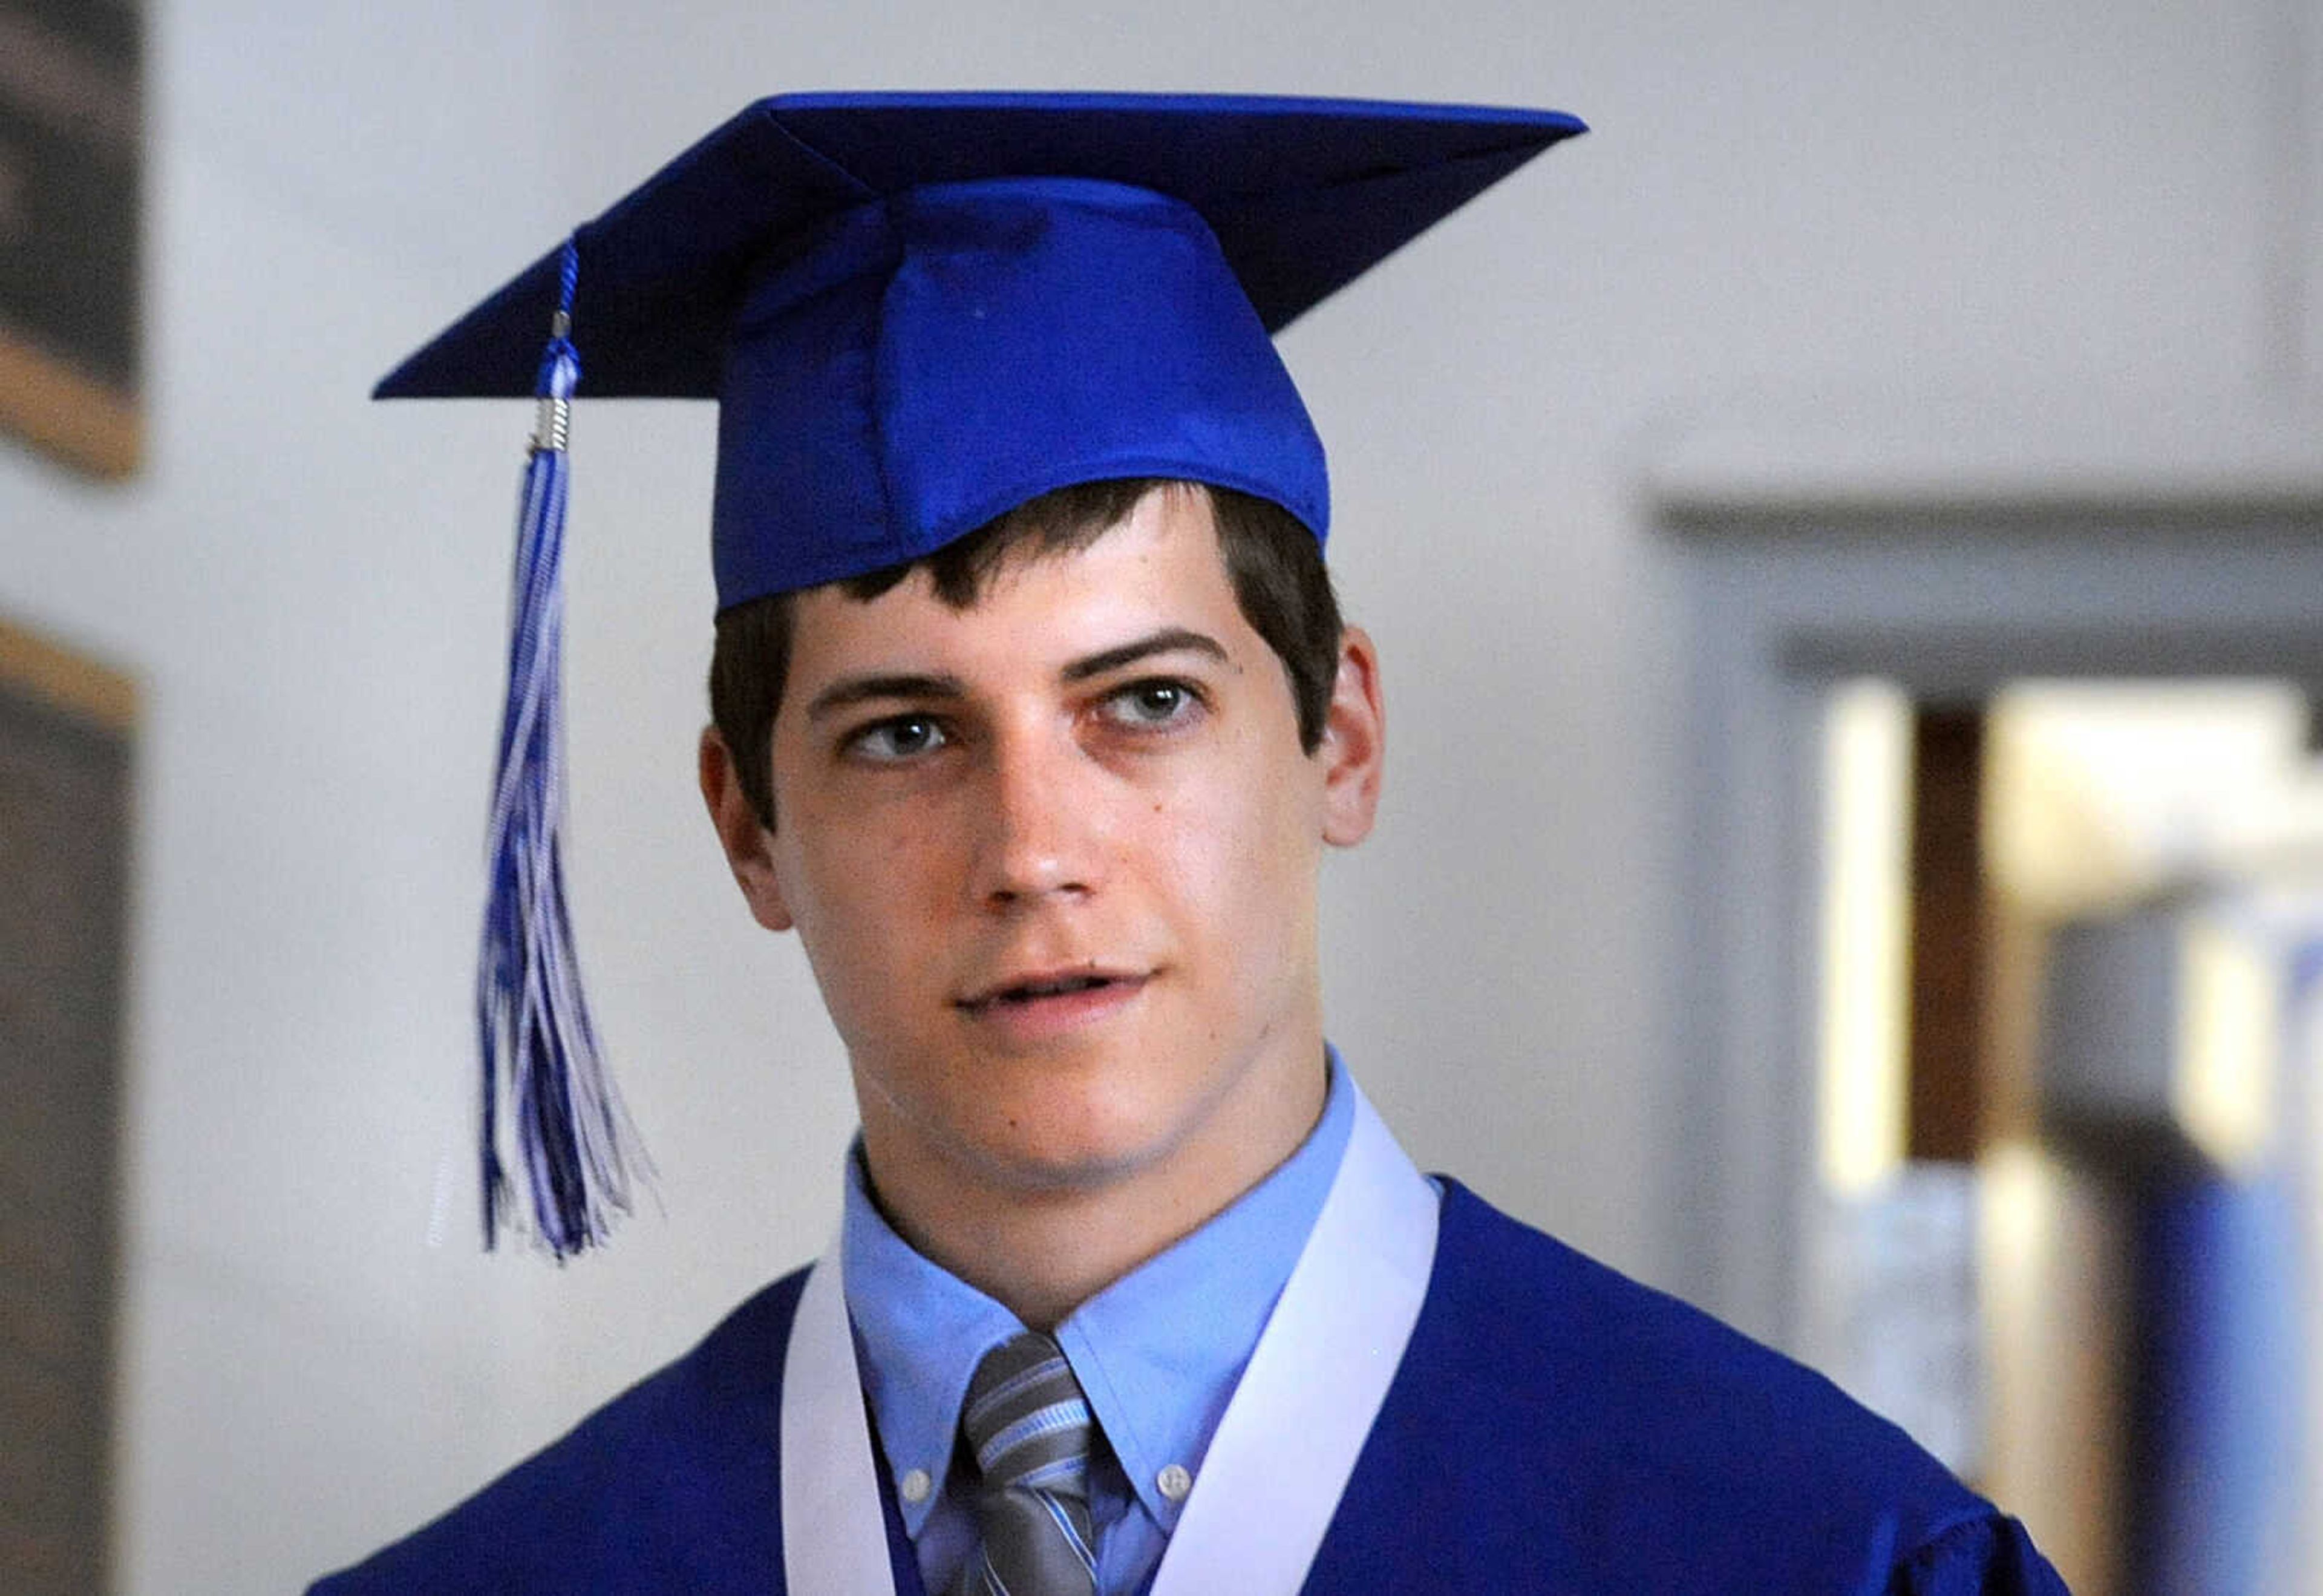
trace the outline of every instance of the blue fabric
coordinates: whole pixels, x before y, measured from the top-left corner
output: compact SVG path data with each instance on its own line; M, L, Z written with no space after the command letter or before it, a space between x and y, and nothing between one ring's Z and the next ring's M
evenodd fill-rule
M388 1596L504 1596L512 1592L688 1592L699 1596L760 1596L781 1590L779 1409L782 1356L805 1276L789 1275L744 1303L691 1353L597 1411L574 1431L436 1521L353 1569L311 1587L317 1593Z
M2153 1182L2136 1195L2136 1344L2129 1421L2135 1467L2130 1589L2160 1591L2260 1591L2277 1588L2270 1571L2291 1567L2300 1534L2306 1390L2299 1326L2300 1193L2282 1175L2246 1182L2190 1172Z
M1118 1596L1144 1588L1180 1510L1158 1490L1161 1469L1175 1463L1194 1474L1327 1193L1352 1131L1354 1101L1335 1055L1325 1107L1315 1129L1289 1160L1202 1228L1138 1268L1075 1310L1054 1332L1119 1466L1092 1470L1089 1502L1100 1532L1099 1596ZM923 1500L900 1509L928 1587L941 1591L976 1544L969 1475L949 1474L961 1399L983 1354L1025 1328L1007 1308L914 1252L881 1216L865 1186L858 1158L849 1158L841 1237L849 1309L890 1483L899 1491L904 1473L923 1468L939 1487Z
M858 574L923 555L1033 496L1077 482L1127 476L1186 477L1274 500L1322 537L1329 513L1323 451L1269 334L1581 124L1555 112L1244 96L1018 95L786 96L754 104L572 237L579 265L571 336L586 366L583 396L717 397L721 409L713 537L720 605ZM562 248L511 281L381 382L380 398L528 393L565 258Z
M721 388L712 555L721 604L850 576L920 558L1019 504L1057 487L1097 480L1150 476L1203 482L1274 500L1322 537L1328 500L1323 447L1274 346L1198 211L1147 189L1078 179L1031 179L921 188L846 212L747 298L733 326Z
M1447 1182L1435 1274L1414 1335L1306 1586L1308 1591L1769 1592L2061 1592L2064 1588L2018 1533L1996 1531L1994 1512L1893 1426L1860 1408L1819 1375L1498 1214L1455 1182Z
M2022 1534L1901 1435L1808 1371L1496 1212L1455 1182L1446 1182L1436 1266L1414 1336L1304 1589L1311 1596L1376 1596L1382 1591L1518 1596L1732 1596L1737 1591L1811 1596L2060 1596L2064 1588ZM326 1596L468 1596L522 1591L783 1593L776 1436L783 1352L802 1277L794 1274L750 1300L687 1357L617 1399L572 1434L440 1520L314 1591ZM890 1545L901 1596L921 1592L919 1576L891 1508Z

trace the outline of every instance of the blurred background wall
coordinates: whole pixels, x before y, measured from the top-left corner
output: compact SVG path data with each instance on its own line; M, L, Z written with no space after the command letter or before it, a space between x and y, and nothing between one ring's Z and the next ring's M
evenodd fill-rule
M1705 1219L1698 991L1696 628L1688 547L1663 528L1671 462L1696 507L1758 484L1905 491L1931 456L1968 465L2052 426L2106 448L2125 417L2201 460L2213 434L2264 415L2295 497L2323 312L2323 31L2296 0L1974 1L1942 9L1799 5L1082 5L355 4L158 0L147 10L146 462L125 483L94 483L22 447L0 447L0 614L133 676L139 688L112 1546L117 1589L156 1593L290 1588L426 1518L696 1337L729 1305L821 1246L852 1114L840 1058L794 945L757 933L735 899L693 793L709 621L707 408L583 407L569 570L574 891L599 1016L662 1179L611 1252L565 1268L475 1252L468 995L521 406L367 404L368 385L408 348L751 96L789 87L1038 87L1275 91L1553 105L1594 126L1290 331L1284 349L1333 454L1342 596L1382 647L1392 729L1385 812L1375 839L1326 871L1332 1032L1416 1156L1623 1268L1788 1341L1792 1325ZM1722 454L1697 443L1740 419L1786 440Z

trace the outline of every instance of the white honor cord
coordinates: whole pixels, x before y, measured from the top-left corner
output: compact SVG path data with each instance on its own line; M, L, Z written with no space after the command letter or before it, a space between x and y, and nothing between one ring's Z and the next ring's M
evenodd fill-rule
M1439 1199L1358 1090L1350 1142L1328 1197L1222 1420L1164 1555L1151 1596L1294 1596L1305 1579L1403 1355L1423 1302L1434 1261Z
M880 1492L874 1472L865 1402L845 1301L839 1241L835 1238L806 1279L785 1351L780 1415L782 1542L787 1590L795 1596L895 1596Z

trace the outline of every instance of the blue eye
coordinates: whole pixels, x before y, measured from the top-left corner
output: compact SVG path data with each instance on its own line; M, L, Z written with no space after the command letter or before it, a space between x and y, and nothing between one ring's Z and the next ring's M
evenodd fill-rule
M900 762L918 757L943 746L950 739L938 721L925 715L904 715L877 722L853 734L847 741L849 753L874 762Z
M1157 728L1170 725L1186 718L1200 701L1189 684L1165 678L1133 683L1112 694L1106 702L1112 718L1134 727Z

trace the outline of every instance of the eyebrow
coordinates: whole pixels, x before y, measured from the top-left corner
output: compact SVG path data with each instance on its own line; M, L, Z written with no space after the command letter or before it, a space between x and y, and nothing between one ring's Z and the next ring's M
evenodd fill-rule
M1231 658L1224 646L1209 636L1179 627L1163 628L1143 637L1072 661L1060 674L1066 683L1078 683L1110 673L1155 655L1190 651L1230 665Z
M805 710L807 720L819 720L838 710L866 702L895 699L957 699L966 696L966 686L958 677L943 674L894 674L846 677L815 695Z
M869 702L889 700L957 700L968 696L968 685L959 677L942 674L897 673L844 677L816 694L805 708L806 719L814 721L847 707ZM1070 662L1060 672L1060 680L1071 684L1099 677L1157 655L1190 651L1230 665L1232 658L1223 645L1209 636L1180 627L1169 627L1135 639Z

